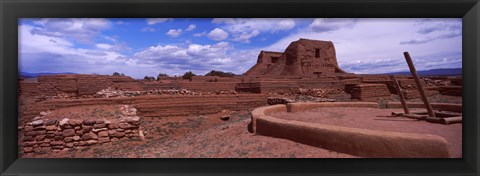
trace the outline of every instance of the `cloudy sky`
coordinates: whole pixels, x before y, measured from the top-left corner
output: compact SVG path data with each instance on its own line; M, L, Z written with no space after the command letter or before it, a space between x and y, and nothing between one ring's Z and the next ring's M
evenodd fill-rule
M89 19L83 18L77 19L59 18L57 19L19 19L19 71L32 73L49 72L63 72L107 74L118 72L137 78L148 76L155 76L159 73L166 73L170 75L182 75L187 71L192 71L197 74L204 74L213 69L241 74L255 64L258 54L261 50L284 51L290 42L303 38L332 41L335 46L339 65L346 71L356 73L383 73L409 70L403 57L403 52L408 50L418 70L426 70L438 68L462 68L462 19L444 19L440 18L428 19L344 19L258 19L254 18L246 19L162 18L136 19Z

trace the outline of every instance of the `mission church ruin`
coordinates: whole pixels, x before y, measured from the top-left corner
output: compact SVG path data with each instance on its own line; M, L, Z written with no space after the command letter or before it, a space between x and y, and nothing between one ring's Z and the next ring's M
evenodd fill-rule
M339 68L336 57L335 49L332 41L311 40L302 38L291 43L284 52L261 51L256 64L243 75L248 76L256 75L269 76L279 76L288 75L309 76L315 74L347 73Z

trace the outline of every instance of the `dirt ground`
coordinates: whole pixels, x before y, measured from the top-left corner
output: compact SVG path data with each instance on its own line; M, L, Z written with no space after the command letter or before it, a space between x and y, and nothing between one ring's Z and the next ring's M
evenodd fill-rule
M123 140L81 148L41 154L23 153L22 146L22 139L19 134L19 157L34 158L357 158L357 156L341 153L297 143L289 140L269 137L252 134L247 131L247 125L250 121L250 113L252 109L234 112L228 121L222 121L219 114L182 116L176 117L142 117L141 125L145 132L146 140L133 139ZM351 127L402 132L409 133L434 134L444 137L449 143L449 149L453 156L457 158L462 157L462 124L444 125L396 117L389 116L392 111L402 111L387 109L352 109L332 108L328 110L315 110L303 112L296 114L276 114L280 118ZM61 119L65 117L78 119L112 117L118 114L118 105L113 106L104 105L100 106L81 106L54 110L44 118ZM431 102L438 102L461 103L461 97L454 97L438 95L429 98ZM351 99L343 94L338 94L327 97L346 101ZM382 101L396 101L396 95ZM30 102L21 100L20 105ZM297 118L299 114L303 118ZM18 119L24 121L30 119Z
M221 121L218 114L183 117L143 117L141 125L147 132L145 141L135 139L123 140L91 146L87 148L67 150L42 154L34 154L32 153L24 154L19 150L20 157L31 158L139 158L357 158L355 156L310 146L283 139L274 138L252 134L247 131L247 125L250 121L249 111L235 112L229 121ZM79 109L79 112L85 113L85 111ZM68 112L72 113L72 109Z
M305 111L293 113L277 113L271 115L277 118L315 123L319 123L329 125L375 130L399 132L406 133L429 134L441 136L447 140L450 154L454 158L462 158L462 123L446 125L417 120L403 117L391 116L390 112L403 112L403 109L387 109L365 108L357 108L337 107L335 108L321 108ZM423 109L410 109L413 111L418 111Z

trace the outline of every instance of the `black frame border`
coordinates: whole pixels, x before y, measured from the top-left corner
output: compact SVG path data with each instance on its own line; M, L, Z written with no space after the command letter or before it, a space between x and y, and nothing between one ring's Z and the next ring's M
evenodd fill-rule
M36 0L0 0L0 35L1 43L0 52L1 56L0 63L0 175L141 175L158 175L162 174L189 175L247 175L320 175L469 175L479 175L479 169L479 101L480 97L478 93L479 88L480 28L480 5L479 0L339 0L316 0L285 1L275 0L203 0L199 1L189 0L174 1L170 0L96 0ZM111 18L136 17L289 17L305 18L309 17L366 18L443 18L448 17L463 18L463 105L464 109L463 136L463 159L457 159L17 159L17 113L18 39L17 18L40 18L43 17L107 17Z

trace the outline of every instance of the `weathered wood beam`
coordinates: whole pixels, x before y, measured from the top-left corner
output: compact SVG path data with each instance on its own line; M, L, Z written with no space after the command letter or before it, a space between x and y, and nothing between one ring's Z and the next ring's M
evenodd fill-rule
M430 117L435 117L435 115L433 111L433 109L426 96L424 90L422 86L414 65L412 60L408 52L404 52L404 54L405 58L410 70L412 75L414 79L418 90L424 103Z
M396 76L392 75L390 77L393 81L395 87L400 100L405 114L410 114L408 107L406 103L406 101L404 97L403 92L400 87L398 81L395 77Z

